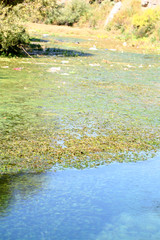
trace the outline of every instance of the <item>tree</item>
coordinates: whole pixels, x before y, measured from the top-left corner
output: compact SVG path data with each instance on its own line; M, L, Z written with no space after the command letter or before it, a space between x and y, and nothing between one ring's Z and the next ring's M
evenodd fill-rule
M4 4L5 6L9 5L7 6L13 6L19 3L21 3L25 0L0 0L0 4Z

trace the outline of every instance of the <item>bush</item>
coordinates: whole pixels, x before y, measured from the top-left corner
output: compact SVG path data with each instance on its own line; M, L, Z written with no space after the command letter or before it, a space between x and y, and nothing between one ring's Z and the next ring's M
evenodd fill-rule
M11 6L15 5L19 3L21 3L25 0L13 0L15 1L11 0L3 0L1 1L3 5L7 6Z
M158 39L160 42L160 29L159 27L157 31Z
M13 9L13 10L17 16L19 16L25 20L28 20L32 22L41 23L51 24L54 23L59 13L58 10L59 8L56 2L56 0L31 0L27 0L21 4L16 5Z
M1 21L0 30L0 51L1 55L2 53L7 55L12 54L19 54L21 51L21 46L29 43L29 37L25 30L24 26L20 23L20 19L13 13L11 8L10 7L6 7L0 6L0 23Z
M47 24L52 24L55 20L57 18L58 12L58 5L56 4L56 0L40 0L36 1L38 2L40 6L38 10L39 12L40 17L41 15L41 21Z
M134 33L137 38L147 37L152 33L155 28L157 21L160 20L160 12L158 10L154 9L146 9L141 15L135 14L132 21Z
M115 15L111 23L110 24L111 28L116 29L114 30L119 30L123 31L123 29L128 30L127 27L128 29L131 25L132 18L135 13L139 12L140 6L140 1L138 0L124 0L123 3L122 7L119 12Z
M63 8L61 8L60 14L57 20L57 24L61 25L65 25L72 26L73 24L78 22L82 16L86 14L88 10L88 5L85 0L72 0L71 2L67 3L65 7Z
M113 6L113 2L112 2L109 0L104 0L100 5L100 2L96 1L90 5L89 11L88 18L89 27L95 28L101 26L103 27L104 26L104 22L106 18L107 14L108 16Z

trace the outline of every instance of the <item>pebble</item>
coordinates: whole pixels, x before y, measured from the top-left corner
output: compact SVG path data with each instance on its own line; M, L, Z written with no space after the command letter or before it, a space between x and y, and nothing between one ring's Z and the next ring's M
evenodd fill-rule
M1 68L9 68L9 66L1 66Z
M41 36L46 37L50 36L48 35L50 34L44 34Z
M142 68L143 67L142 63L140 66L139 64L139 68Z
M59 67L51 67L48 71L48 72L52 72L52 73L60 71L62 69Z
M116 51L116 49L108 49L111 51Z
M94 45L93 47L89 48L89 50L97 50L96 46Z
M100 66L100 64L88 64L93 67L98 66Z
M62 73L61 75L68 76L70 74L66 73Z
M61 61L62 64L69 63L69 61Z

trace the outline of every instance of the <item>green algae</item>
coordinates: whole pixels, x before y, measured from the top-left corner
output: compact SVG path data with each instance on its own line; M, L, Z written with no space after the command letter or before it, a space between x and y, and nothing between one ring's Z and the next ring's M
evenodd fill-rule
M0 113L1 117L0 122L0 174L23 172L34 172L43 171L52 167L55 169L72 167L80 169L88 167L94 167L103 164L108 164L114 161L133 161L142 160L155 153L159 148L160 141L159 114L159 75L160 71L159 60L159 56L153 55L138 54L114 52L103 49L95 51L90 51L83 43L83 47L78 45L76 49L72 45L72 38L70 44L68 39L63 38L61 43L55 47L60 50L63 43L63 50L60 54L51 50L55 48L54 43L54 38L50 37L46 43L49 53L41 52L34 58L12 59L0 58L0 85L1 89L0 98ZM64 51L65 43L67 49Z

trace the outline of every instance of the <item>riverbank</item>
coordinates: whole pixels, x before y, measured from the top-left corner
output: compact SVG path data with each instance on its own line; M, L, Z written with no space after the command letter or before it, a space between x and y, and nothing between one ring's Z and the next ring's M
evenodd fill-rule
M85 39L92 39L92 42L85 44L87 43L81 43L81 46L91 48L95 44L97 48L102 49L108 48L109 49L114 49L118 51L128 52L139 53L149 53L160 54L160 42L156 42L152 43L149 40L145 39L129 40L127 41L123 39L121 35L116 32L109 32L103 29L94 29L83 27L84 28L76 27L63 26L51 25L41 24L31 23L27 23L26 26L28 31L31 36L33 36L36 34L42 34L40 35L47 34L52 36L69 37L73 37Z

